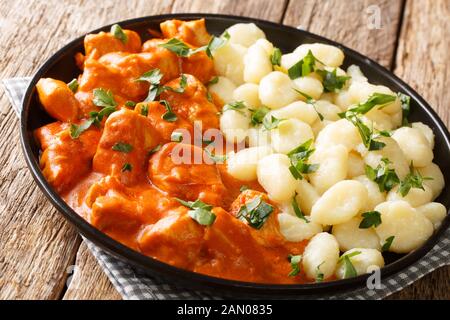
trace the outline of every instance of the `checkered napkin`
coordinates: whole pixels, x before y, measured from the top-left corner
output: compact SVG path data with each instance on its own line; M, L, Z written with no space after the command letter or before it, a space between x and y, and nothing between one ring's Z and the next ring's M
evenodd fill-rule
M95 257L114 286L124 299L222 299L226 297L214 296L204 292L195 291L167 283L155 277L150 277L145 275L129 265L108 254L88 240L84 239L92 253ZM387 278L381 280L381 288L372 290L365 287L333 295L327 295L300 297L303 299L381 299L408 286L425 275L442 266L446 265L450 265L450 227L441 239L427 255L403 271ZM15 112L19 117L22 98L29 82L31 78L13 78L3 80L5 90Z

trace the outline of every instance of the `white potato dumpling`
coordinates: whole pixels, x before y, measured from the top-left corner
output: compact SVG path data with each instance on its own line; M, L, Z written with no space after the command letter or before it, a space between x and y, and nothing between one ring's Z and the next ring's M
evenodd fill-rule
M220 120L220 129L223 133L227 141L232 142L238 143L244 140L247 136L247 132L250 126L250 119L248 113L243 110L227 110L221 115Z
M349 153L353 149L360 143L361 143L361 139L357 129L352 123L345 119L341 119L326 126L319 134L316 141L316 146L321 148L325 148L337 145L345 146Z
M355 151L351 151L348 155L348 170L347 177L351 179L365 174L365 165L364 161L360 155L356 152Z
M232 96L233 96L235 102L236 101L242 101L248 106L251 108L257 108L261 106L261 102L259 98L259 88L257 84L249 83L245 83L234 89Z
M297 184L297 180L292 175L289 169L290 161L286 155L282 154L271 154L259 160L257 167L257 176L259 184L265 189L270 199L276 202L281 202L290 200L294 197Z
M334 98L333 101L342 111L346 111L349 107L354 105L355 104L355 100L348 90L342 90L334 94Z
M415 123L411 123L412 128L420 130L425 137L429 143L431 149L434 149L434 144L435 136L432 129L427 125L421 122L413 122Z
M219 97L222 101L225 104L233 101L237 101L238 100L234 99L233 94L236 88L236 85L229 79L225 77L219 76L218 79L217 83L212 84L208 86L208 88L209 92L213 93Z
M241 150L236 153L231 153L228 158L227 163L227 170L230 175L239 180L244 181L253 181L257 179L257 165L258 161L264 157L273 153L272 149L266 145L261 147L256 147L248 148Z
M241 46L249 47L259 39L265 39L266 37L263 31L259 28L253 23L238 23L228 28L227 31L230 36L230 42L236 44L243 45Z
M342 50L334 46L325 44L317 43L312 44L305 44L301 45L294 50L294 53L298 54L302 59L308 52L310 49L315 58L316 58L327 66L332 67L337 67L341 66L344 60L344 54Z
M376 140L385 143L385 146L381 150L369 151L364 153L363 156L365 163L375 169L381 162L381 158L386 158L393 163L388 166L394 169L396 173L401 180L404 179L409 172L409 163L402 150L398 144L393 138L389 137L381 137Z
M247 48L241 45L234 43L227 42L225 45L219 48L213 52L214 62L215 71L216 71L218 75L226 77L230 79L236 85L241 85L244 81L243 75L244 67L244 63L243 58L247 52Z
M348 258L352 264L356 272L356 276L357 276L372 272L374 267L381 268L385 265L384 259L380 251L375 249L359 248L355 248L345 252L341 257L348 256ZM343 259L338 263L335 275L339 279L344 279L346 269L345 262Z
M309 182L304 179L298 181L298 184L296 190L297 194L296 196L296 200L300 208L305 215L310 215L312 207L317 201L320 197L317 191Z
M411 188L404 198L398 191L399 187L398 185L388 192L386 199L388 201L402 200L407 202L413 207L417 207L423 205L432 201L432 190L428 185L423 185L424 189L416 188Z
M332 186L342 180L346 179L348 170L348 151L343 145L337 145L324 148L317 148L309 158L309 163L314 164L318 164L319 166L315 172L309 174L310 182L321 195Z
M351 77L350 82L368 82L368 80L365 76L361 70L359 66L355 65L350 65L347 69L347 75Z
M296 89L303 93L312 97L313 99L318 100L322 94L324 89L321 81L310 76L306 76L304 77L300 77L293 80L293 81L295 85ZM301 95L299 99L306 101L306 97L305 97Z
M293 66L295 64L300 61L303 57L304 56L300 56L300 54L291 52L293 53L291 53L283 54L281 58L280 64L283 69L287 70Z
M377 211L381 213L381 218L382 222L375 230L380 239L383 245L389 237L394 237L389 251L397 253L407 253L421 246L433 233L433 224L421 213L412 207L408 202L396 200L398 201L390 201L379 204L375 209Z
M302 267L309 279L317 279L319 273L323 274L323 278L326 279L332 276L336 268L339 257L339 247L337 242L333 235L325 232L321 232L312 237L305 249L302 258Z
M393 123L391 121L391 117L387 114L378 109L374 108L363 116L362 117L363 120L366 125L370 128L374 128L381 131L390 131L395 128L394 127Z
M432 163L427 166L415 169L423 176L421 177L426 177L433 178L428 180L428 179L423 181L423 184L429 186L431 189L433 194L432 199L433 200L437 198L442 191L445 185L445 182L444 177L440 168L434 163Z
M338 115L341 111L339 107L330 102L331 101L324 100L323 101L321 97L321 100L316 101L314 105L317 111L317 112L321 114L325 120L336 121L340 120L340 118Z
M442 222L445 218L447 214L447 210L443 204L435 202L431 202L416 208L416 210L424 215L433 225L435 230L439 228Z
M269 57L273 54L274 48L273 44L271 42L264 38L260 38L262 39L258 39L254 44L255 46L255 44L261 47L265 50Z
M428 165L432 162L433 158L433 152L430 146L429 142L421 131L417 129L408 127L401 127L392 133L392 138L397 141L398 144L402 150L408 162L410 163L412 162L414 166L419 167L423 167Z
M325 92L325 94L324 92L320 98L320 100L325 101L327 101L331 103L334 103L335 95L335 93L333 92ZM339 109L341 108L339 107L338 107Z
M271 130L271 144L273 149L277 152L286 154L295 148L307 141L314 138L314 135L310 126L307 124L297 119L288 119L280 122L277 128Z
M261 127L256 127L258 128L250 128L247 132L247 143L249 147L266 146L270 146L271 143L270 138L270 131L268 131Z
M274 71L265 76L260 82L259 89L259 97L262 103L263 104L272 109L278 109L287 105L299 99L299 95L294 89L295 85L288 75L279 71Z
M249 47L245 56L244 57L244 81L246 82L258 84L264 76L272 72L273 67L270 59L270 55L263 46L258 43L256 43Z
M311 125L320 118L318 116L313 106L302 101L296 101L282 108L270 111L265 117L269 117L273 116L278 119L297 119Z
M360 217L355 217L345 222L340 224L334 225L332 229L332 233L338 241L339 245L341 251L346 251L355 248L368 248L380 250L381 248L380 240L374 229L375 228L365 228L367 229L358 228L362 220Z
M344 180L337 183L327 190L317 201L313 206L311 212L311 221L325 225L334 225L346 222L358 214L364 207L368 199L368 193L366 187L361 182L353 180Z
M334 122L335 121L326 120L324 119L323 121L319 120L315 121L311 127L313 131L315 137L317 138L319 134L325 127Z
M386 201L386 194L382 192L380 192L378 184L371 180L365 175L361 175L361 176L356 177L353 179L360 182L366 187L368 194L368 198L366 203L364 207L364 211L372 211L374 207L381 203Z
M287 241L298 242L312 238L315 235L322 232L322 225L312 222L307 222L295 216L285 213L281 213L277 216L280 229L280 232Z

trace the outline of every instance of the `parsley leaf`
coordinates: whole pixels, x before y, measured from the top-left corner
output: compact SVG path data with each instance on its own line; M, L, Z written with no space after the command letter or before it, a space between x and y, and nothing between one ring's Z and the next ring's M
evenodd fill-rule
M133 150L133 146L127 143L121 142L117 142L112 146L112 150L125 153L129 153Z
M70 129L70 135L72 139L77 139L81 134L83 132L89 128L92 124L95 121L92 119L88 119L79 125L72 123L71 122Z
M303 180L303 174L311 173L317 170L319 166L318 164L307 164L308 159L315 149L311 148L312 144L312 138L299 146L292 150L287 154L290 160L291 164L289 169L294 178L298 180Z
M99 107L116 107L117 103L114 98L112 93L109 89L107 91L102 88L97 88L93 90L93 100L92 100L95 105Z
M288 259L291 265L292 270L288 275L289 277L293 277L298 275L299 274L301 270L300 263L302 259L302 255L290 255L289 254Z
M355 277L357 276L357 272L353 264L352 263L350 258L357 255L361 254L361 251L354 251L350 253L342 256L338 259L341 261L343 261L344 265L344 274L343 278L345 279Z
M134 108L136 105L137 104L133 101L126 101L124 105L129 108Z
M351 77L347 76L337 76L337 70L336 68L332 71L322 70L318 70L317 68L316 72L322 77L323 86L324 88L324 92L337 92L343 88L345 84Z
M408 194L411 188L418 188L424 190L423 183L424 180L431 180L434 178L428 177L423 177L418 171L414 170L413 164L411 161L410 167L410 171L403 181L400 182L400 186L399 187L398 192L404 197Z
M395 238L395 236L391 236L386 239L385 238L385 243L383 244L381 249L382 251L383 252L384 252L389 250Z
M74 93L76 93L78 89L79 85L78 80L74 78L73 80L68 83L67 84L68 88Z
M391 95L380 93L373 93L367 100L366 102L358 104L357 106L349 109L345 112L340 113L338 114L341 118L345 118L347 113L358 114L365 114L370 111L370 110L376 106L380 106L379 109L380 109L387 104L392 102L396 100L397 97L395 95Z
M316 282L323 282L324 278L324 275L322 271L321 273L320 267L326 262L324 261L318 265L316 269Z
M159 103L163 105L165 107L166 111L162 116L162 119L169 122L174 122L178 119L176 115L173 111L168 101L164 100L160 100Z
M307 223L309 223L309 222L304 215L298 204L296 200L297 192L296 192L292 200L292 205L294 212L298 218L302 219L303 220Z
M236 102L231 102L224 105L222 109L222 113L229 110L233 110L238 112L243 113L243 111L246 107L243 101L234 101Z
M130 171L131 173L132 169L132 165L129 163L125 163L122 167L121 171L123 172L128 171Z
M122 43L126 44L128 41L128 37L123 30L118 24L113 24L115 25L112 25L110 32L115 38L119 39Z
M169 50L177 55L181 57L188 57L198 52L205 51L208 57L212 58L212 52L218 49L224 45L230 38L229 34L226 32L220 37L212 36L212 37L208 44L204 46L194 49L191 48L181 40L174 38L170 39L168 42L158 45L165 48Z
M137 77L136 81L144 81L150 83L149 91L147 96L144 102L147 102L154 101L156 98L161 92L160 86L160 82L163 77L163 75L159 69L156 68L142 74L138 79Z
M242 185L240 188L240 192L243 192L249 189L250 188L246 185Z
M216 84L218 83L219 79L217 76L213 77L207 84L207 85L211 85Z
M264 130L269 131L273 129L277 128L281 121L285 120L283 119L278 119L272 115L269 117L264 117L264 118L262 123L264 127Z
M376 211L369 211L362 214L363 219L359 225L360 230L361 229L366 229L372 227L377 227L382 223L381 216L380 212Z
M264 224L274 209L271 205L262 200L261 196L258 196L250 202L242 206L241 207L238 213L237 218L244 220L252 227L256 229L260 229Z
M368 165L365 166L365 172L367 177L371 180L378 184L380 192L390 191L393 187L399 183L400 181L394 169L390 168L389 165L391 162L386 158L382 158L380 164L375 168L373 168Z
M224 163L227 159L227 155L220 155L212 154L210 150L207 148L204 149L204 150L211 159L212 161L213 159L214 163Z
M319 117L320 121L322 121L324 120L324 116L318 111L315 104L316 102L316 100L312 98L312 97L305 93L300 91L300 90L294 88L294 92L295 91L301 95L306 99L306 103L311 105L312 106Z
M141 106L140 110L140 114L146 117L148 116L148 106L149 105L145 104Z
M288 70L288 74L291 79L295 79L297 78L306 76L315 71L315 66L316 62L321 62L315 58L311 50L309 50L306 56L291 67Z
M213 224L217 216L211 211L213 206L205 203L198 199L194 202L190 201L186 201L176 198L174 198L184 206L192 209L188 211L189 216L200 224L203 225L208 226Z
M251 124L255 126L262 123L264 118L266 115L270 110L269 108L265 106L262 106L257 109L251 109Z
M275 46L273 52L270 57L271 63L274 66L281 66L281 59L282 53L280 49L276 47Z
M410 113L410 100L411 100L410 96L407 95L400 92L398 93L398 97L400 100L402 111L402 126L409 126L408 117Z
M191 55L192 54L192 50L190 47L180 40L176 38L171 38L170 40L165 43L157 45L164 48L172 52L181 57L187 57Z

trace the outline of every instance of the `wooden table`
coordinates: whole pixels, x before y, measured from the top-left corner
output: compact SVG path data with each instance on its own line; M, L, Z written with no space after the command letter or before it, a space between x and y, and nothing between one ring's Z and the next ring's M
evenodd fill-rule
M294 26L298 26L342 43L371 57L393 71L423 95L438 112L446 124L450 123L448 107L450 92L446 81L450 81L450 69L447 65L450 60L450 0L358 0L354 1L326 0L163 0L148 1L140 0L76 1L48 0L31 1L25 0L2 0L0 6L0 53L0 78L32 75L41 64L60 47L72 39L102 25L130 18L162 13L189 12L220 13L250 16ZM0 218L0 299L120 299L119 295L112 286L72 226L63 219L46 199L33 181L24 161L19 144L19 122L11 108L3 90L0 90ZM436 271L391 297L395 299L413 298L426 299L450 299L450 266ZM66 286L69 276L72 281Z

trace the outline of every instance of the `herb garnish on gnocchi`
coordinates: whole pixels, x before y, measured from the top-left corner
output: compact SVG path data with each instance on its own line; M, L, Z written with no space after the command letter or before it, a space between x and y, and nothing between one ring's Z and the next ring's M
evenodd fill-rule
M311 283L355 277L384 266L383 252L407 253L420 247L440 225L446 214L445 206L435 201L445 184L441 170L433 161L434 135L432 129L420 122L409 123L410 97L383 86L370 83L357 65L343 68L344 52L337 47L320 43L302 44L291 52L284 52L272 44L254 23L232 25L219 36L209 35L204 19L191 21L169 20L161 23L161 37L143 42L136 32L114 25L110 31L85 36L85 51L76 56L81 75L67 83L49 78L39 80L37 90L42 106L55 121L36 130L35 136L41 147L40 165L46 179L74 210L96 228L138 252L178 267L221 278L264 283Z

